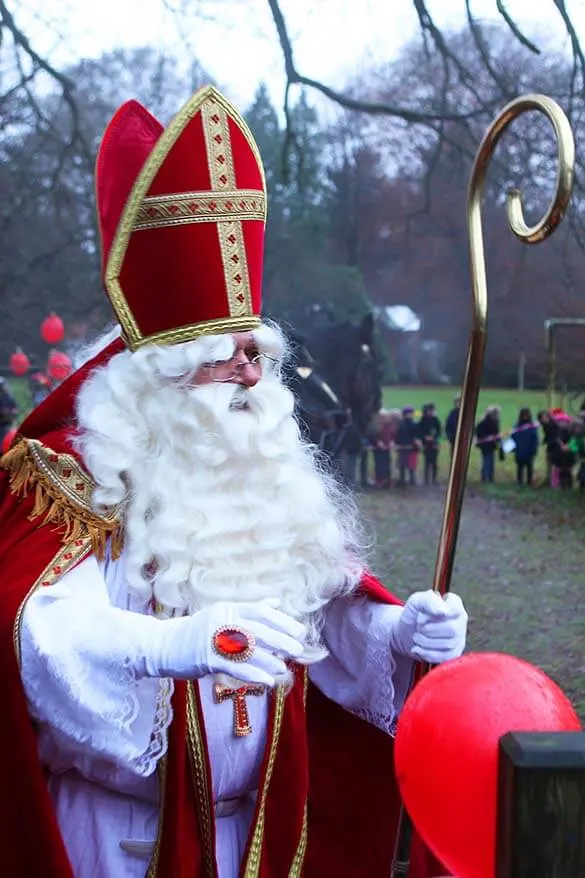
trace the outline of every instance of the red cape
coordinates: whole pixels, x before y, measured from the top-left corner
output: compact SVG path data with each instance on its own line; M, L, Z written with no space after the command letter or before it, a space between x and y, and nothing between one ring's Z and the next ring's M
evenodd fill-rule
M400 800L394 775L392 738L337 706L306 680L305 670L297 667L294 688L287 696L274 696L256 815L241 873L262 878L341 876L345 878L388 878ZM22 605L33 585L49 585L92 550L91 522L84 518L75 532L45 505L50 521L30 520L39 493L24 484L20 498L10 489L7 471L0 471L0 665L3 671L4 717L1 734L5 756L0 801L0 872L11 878L73 878L37 753L35 731L29 717L17 659L18 622ZM207 747L196 684L177 682L173 701L174 719L170 729L168 754L160 769L163 805L156 853L148 873L149 878L212 878L214 874L214 826ZM41 440L58 454L71 454L72 401L87 372L122 347L117 341L105 355L101 355L52 394L21 427L21 435ZM409 878L427 878L446 873L415 837ZM373 600L398 603L373 576L365 575L361 587ZM54 417L59 412L68 412L67 418Z

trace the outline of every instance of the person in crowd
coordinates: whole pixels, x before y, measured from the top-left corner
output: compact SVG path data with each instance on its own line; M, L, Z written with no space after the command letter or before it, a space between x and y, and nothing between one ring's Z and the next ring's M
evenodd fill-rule
M577 474L577 482L581 491L585 490L585 423L580 419L573 423L571 430L571 438L569 442L569 448L574 453L578 467Z
M368 429L367 434L362 437L361 448L358 465L359 471L359 483L361 488L365 490L371 487L370 474L370 466L371 454L373 450L373 434L375 430L375 415Z
M445 435L450 445L451 458L452 458L454 445L458 423L461 403L461 395L455 395L453 402L453 407L446 418L445 427Z
M419 661L437 664L463 654L468 619L460 597L416 590L403 605L369 571L360 517L351 490L325 469L322 457L300 434L292 395L281 377L288 348L280 328L261 319L262 260L266 211L266 183L257 146L243 118L224 96L208 85L196 93L165 128L135 100L123 105L107 128L98 154L96 187L104 283L117 318L114 329L99 340L86 362L28 416L0 465L0 667L2 671L4 760L0 817L2 875L8 878L146 878L269 876L388 875L401 806L392 759L394 729ZM409 878L431 878L445 873L414 832Z
M442 430L440 421L436 413L436 408L434 403L428 403L423 406L421 418L417 425L418 431L418 437L421 443L424 460L424 481L425 485L433 484L437 485L439 447L442 434Z
M496 405L489 405L486 410L484 417L476 424L476 444L480 451L482 460L481 469L481 483L490 483L494 481L495 473L495 461L496 453L501 451L500 414L500 408Z
M18 416L19 411L17 402L9 390L6 380L0 375L0 445L7 434L11 429Z
M51 391L51 386L49 378L43 372L35 372L30 375L29 382L29 389L33 408L38 405L48 396Z
M546 463L546 475L545 484L550 487L553 487L556 479L556 473L553 472L553 458L555 457L557 448L559 442L560 430L558 423L548 410L540 410L537 415L537 419L541 426L543 434L543 443L545 447Z
M519 413L517 421L511 432L511 437L514 441L514 451L516 464L518 484L523 484L526 475L526 485L532 485L534 473L534 462L537 456L539 443L538 430L538 424L534 423L531 412L529 408L522 408Z
M400 410L391 410L381 409L375 420L376 428L372 439L375 479L375 487L379 489L387 489L391 487L392 481L392 448L395 440L401 416Z
M364 440L355 424L349 416L349 424L345 436L342 449L342 458L341 460L343 477L347 484L354 488L358 488L358 479L362 481L365 474L363 461L364 445Z
M395 440L395 446L397 453L398 479L397 484L402 487L406 485L407 473L409 485L416 485L416 473L420 443L417 426L414 420L414 408L406 405L402 410L402 416L397 428Z
M564 412L559 411L554 414L558 429L557 442L552 446L551 455L551 462L555 476L553 483L563 490L572 490L574 483L574 476L573 471L578 458L571 443L573 436L573 419Z

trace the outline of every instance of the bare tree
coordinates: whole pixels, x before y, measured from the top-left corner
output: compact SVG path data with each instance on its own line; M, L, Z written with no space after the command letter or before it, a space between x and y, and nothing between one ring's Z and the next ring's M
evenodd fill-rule
M451 45L448 36L431 15L425 0L411 0L417 15L423 44L428 57L434 54L442 60L442 81L437 83L437 91L447 93L459 82L477 98L477 107L458 109L448 102L441 112L423 102L413 106L412 102L385 100L355 95L350 92L336 90L327 84L303 73L297 68L294 58L294 48L279 0L267 0L274 22L283 55L287 87L296 84L315 89L345 108L361 112L391 116L405 121L435 128L446 120L464 121L476 117L485 107L478 84L477 69ZM461 0L466 15L469 32L483 61L481 81L491 83L504 99L509 99L514 96L501 78L482 27L473 14L471 0ZM573 73L568 101L583 88L585 81L585 59L577 33L566 6L565 0L544 0L550 4L552 14L560 19L569 36L573 59ZM543 54L538 45L526 36L507 9L505 0L495 0L497 10L510 38L516 45L537 56ZM288 87L285 92L285 103L288 98Z
M405 101L380 100L375 96L358 96L349 91L341 91L297 69L292 41L280 0L266 0L282 52L286 79L285 98L285 112L288 108L290 85L301 85L318 91L344 108L370 114L382 114L413 123L435 128L446 120L464 120L476 117L483 107L479 89L475 89L478 106L460 109L447 101L441 111L421 103L417 106ZM10 8L15 0L0 0L0 33L3 51L7 51L7 37L9 37L17 74L8 91L27 90L29 94L35 79L40 72L50 77L59 88L71 111L71 138L79 137L73 83L36 50L25 33L18 27ZM477 71L451 45L446 32L439 26L429 10L427 0L409 0L417 15L422 41L428 54L436 53L442 60L442 82L437 84L438 90L446 93L458 82L473 90L477 82ZM542 0L550 5L551 15L556 17L566 31L571 47L573 70L568 101L582 90L585 83L585 58L576 28L567 9L565 0ZM505 82L501 78L482 28L473 13L472 0L460 0L466 15L467 26L483 62L482 80L490 80L504 98L512 97ZM228 0L160 0L164 6L179 17L184 14L194 17L221 17L230 7ZM494 0L495 8L511 40L518 46L537 56L542 54L542 49L524 33L508 9L506 0ZM188 28L182 27L184 42L189 47Z

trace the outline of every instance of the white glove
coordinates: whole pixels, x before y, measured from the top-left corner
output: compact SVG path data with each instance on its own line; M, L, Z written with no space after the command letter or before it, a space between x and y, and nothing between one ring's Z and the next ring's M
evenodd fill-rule
M152 624L143 632L141 654L137 663L138 675L153 677L172 677L176 679L196 679L212 673L225 673L245 682L274 687L277 678L287 674L286 659L297 659L303 653L304 626L274 607L270 601L247 603L218 602L190 616L165 620L151 619ZM245 661L234 661L217 654L212 648L213 635L223 626L240 627L252 634L256 642L252 655Z
M392 650L400 654L416 658L434 665L460 656L465 648L468 617L461 600L456 594L450 593L444 598L432 590L416 592L407 600L400 616L392 629L390 643Z

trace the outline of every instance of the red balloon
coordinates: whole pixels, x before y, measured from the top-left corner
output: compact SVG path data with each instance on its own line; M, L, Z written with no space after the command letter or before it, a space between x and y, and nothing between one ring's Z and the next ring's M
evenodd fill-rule
M47 363L47 375L52 379L59 381L66 379L72 373L72 363L68 355L60 351L52 351L49 356Z
M578 731L582 726L570 702L558 686L539 669L513 656L493 653L467 655L439 666L417 684L405 705L398 721L395 750L396 772L405 807L418 831L435 854L457 878L494 878L495 865L498 746L502 735L514 731Z
M6 453L9 449L13 441L17 434L17 429L10 429L5 435L2 441L1 448L1 452L2 454Z
M16 376L20 377L26 374L30 366L30 362L26 354L20 349L18 349L11 355L9 363L12 373Z
M59 316L53 313L45 319L41 325L41 336L46 343L51 344L57 344L63 340L65 332L63 322Z

